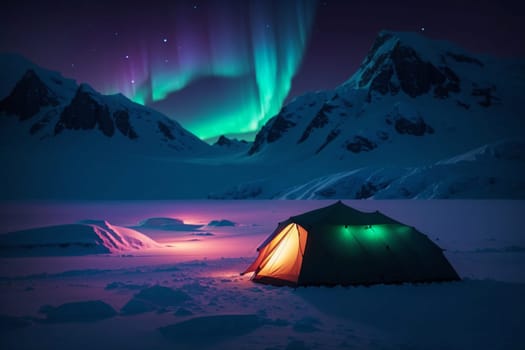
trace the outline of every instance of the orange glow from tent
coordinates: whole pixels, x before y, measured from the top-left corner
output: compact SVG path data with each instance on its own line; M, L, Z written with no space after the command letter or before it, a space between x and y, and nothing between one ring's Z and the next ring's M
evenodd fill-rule
M258 271L255 278L260 277L269 277L276 278L293 282L297 282L301 267L307 236L307 231L299 225L292 223L287 226L270 242L262 250L259 257L256 261L258 264Z

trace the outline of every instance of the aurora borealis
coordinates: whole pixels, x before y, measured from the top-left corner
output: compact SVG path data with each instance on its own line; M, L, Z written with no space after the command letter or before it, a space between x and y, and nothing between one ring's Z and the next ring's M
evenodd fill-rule
M7 3L0 12L0 51L19 53L43 67L58 71L105 94L122 93L133 100L161 111L201 138L212 141L222 134L235 135L248 139L290 99L305 92L334 87L349 78L359 65L380 30L419 31L424 27L426 36L457 42L471 51L508 56L524 56L525 50L516 33L525 30L523 22L519 17L521 1L502 0L497 5L471 0L462 1L446 0L439 2L368 0L342 1L288 0L158 0L145 1L52 0L46 1L20 0Z
M122 92L137 103L148 104L164 100L168 95L183 89L196 80L208 77L217 77L231 81L227 99L218 99L212 94L202 97L201 103L193 112L194 118L184 125L198 136L205 139L223 134L253 132L279 111L291 88L291 82L300 64L314 17L315 3L311 1L291 2L254 1L239 3L234 11L223 2L211 3L202 11L208 16L206 21L192 21L190 12L199 10L198 6L182 8L174 11L173 29L167 31L161 40L153 41L138 49L137 56L128 56L126 71L118 75L119 79L104 92L109 93ZM214 103L203 103L207 100Z

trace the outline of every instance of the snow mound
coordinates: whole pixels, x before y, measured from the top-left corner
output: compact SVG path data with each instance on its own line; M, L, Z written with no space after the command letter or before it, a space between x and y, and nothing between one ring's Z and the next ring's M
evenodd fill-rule
M147 287L147 285L145 284L137 284L127 283L116 281L114 282L108 283L104 289L107 290L139 290Z
M117 315L116 311L108 304L100 300L90 300L92 301L87 301L67 303L61 305L57 307L47 305L40 307L40 312L46 315L44 322L49 323L81 322L93 322L113 317Z
M184 221L176 218L158 217L146 219L139 223L139 225L135 228L140 228L160 230L171 231L192 231L197 230L204 225L185 224Z
M125 315L133 315L153 311L162 311L168 308L178 306L191 299L189 295L180 290L176 290L166 287L156 285L142 290L133 297L129 302L125 304L121 310L121 313Z
M469 162L499 160L520 161L524 164L525 160L525 140L503 140L493 144L488 144L455 157L438 162L437 164L456 164L462 162Z
M266 324L265 320L254 314L233 314L231 315L217 315L200 317L196 317L189 320L163 327L159 329L162 335L171 340L181 343L213 343L221 339L241 336L249 333Z
M284 190L273 197L281 199L338 199L353 198L360 199L373 198L377 199L404 198L433 199L456 198L522 198L525 194L525 141L503 141L486 145L460 155L441 161L429 166L409 167L367 167L333 174L314 179L308 182Z
M220 219L222 220L213 220L209 222L207 226L223 227L226 226L236 226L236 223L232 221L224 219Z
M30 322L24 318L7 315L0 315L0 332L8 331L17 329L24 328L30 325Z
M71 256L93 254L109 254L150 248L161 247L155 241L137 231L128 228L112 225L108 221L88 220L76 224L72 224L44 227L8 233L0 236L0 255L7 256L57 256L64 255Z

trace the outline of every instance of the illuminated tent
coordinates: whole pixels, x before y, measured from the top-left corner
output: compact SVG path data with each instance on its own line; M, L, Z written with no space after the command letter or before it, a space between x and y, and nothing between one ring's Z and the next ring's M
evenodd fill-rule
M460 280L459 276L444 256L441 248L432 242L429 238L412 227L400 223L378 212L366 213L351 208L340 202L293 217L279 224L277 228L258 249L259 253L258 257L242 274L254 272L252 281L277 285L306 286L304 285L348 285L363 284L442 281Z

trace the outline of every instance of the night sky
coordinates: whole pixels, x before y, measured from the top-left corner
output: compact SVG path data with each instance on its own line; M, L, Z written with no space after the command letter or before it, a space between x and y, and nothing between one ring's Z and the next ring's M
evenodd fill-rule
M317 1L177 1L52 1L11 1L0 10L0 51L19 53L43 67L59 71L64 75L89 84L102 93L121 92L136 102L150 105L173 118L201 138L212 139L222 134L237 135L250 138L261 125L278 112L284 102L307 91L332 88L346 80L357 68L380 30L419 31L432 38L453 41L473 52L506 57L525 57L525 46L522 42L525 31L523 4L519 1Z

